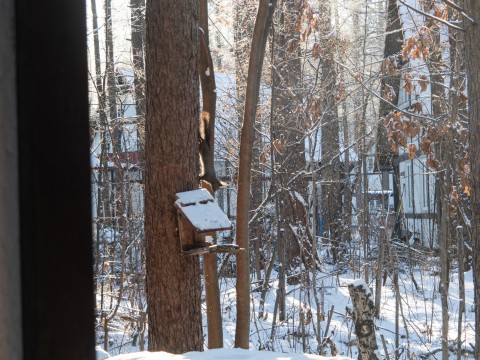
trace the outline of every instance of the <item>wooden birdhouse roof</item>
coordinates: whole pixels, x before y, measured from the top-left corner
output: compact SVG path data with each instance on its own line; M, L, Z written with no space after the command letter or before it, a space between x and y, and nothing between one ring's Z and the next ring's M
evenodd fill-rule
M216 202L211 194L205 189L196 190L178 193L176 195L177 199L175 203L176 206L186 219L190 223L197 233L203 233L217 231L228 230L232 228L232 225L228 218Z

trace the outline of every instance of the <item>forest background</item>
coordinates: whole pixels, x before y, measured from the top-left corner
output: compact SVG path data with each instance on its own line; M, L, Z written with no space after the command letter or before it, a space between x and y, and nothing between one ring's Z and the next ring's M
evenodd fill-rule
M251 262L236 262L244 255L222 254L193 259L186 276L210 269L219 279L220 319L209 325L206 313L184 312L184 327L198 322L201 331L191 343L181 338L167 350L174 352L203 348L202 316L210 348L224 343L257 349L352 355L356 348L352 333L352 315L344 309L348 302L347 283L359 277L374 289L378 341L384 345L383 355L398 358L433 357L440 350L444 359L453 354L472 355L476 341L473 293L474 263L475 182L470 181L472 160L467 65L470 58L465 47L465 28L475 21L462 4L443 0L401 1L313 1L287 0L272 2L271 22L264 34L263 60L256 65L258 102L253 104L252 147L248 163L251 173L247 196L238 189L241 145L249 93L257 2L228 0L202 2L198 11L202 36L196 43L199 61L194 70L176 59L181 74L201 77L201 110L209 109L208 121L199 115L194 93L190 99L190 113L198 113L200 138L185 132L181 120L171 129L193 154L195 164L201 152L203 166L189 165L195 175L189 181L214 190L218 202L238 230L218 232L216 243L245 245L237 236L241 214L237 208L237 199L251 202L245 222L250 229L246 246ZM91 106L91 131L95 278L97 306L97 341L112 352L167 346L151 334L159 326L152 318L153 302L148 302L145 279L149 267L149 250L163 264L179 246L153 248L147 232L159 218L144 218L156 193L148 188L148 152L155 140L144 124L150 98L144 87L153 88L146 59L155 43L148 28L148 4L141 0L106 0L102 5L90 0L88 11ZM243 311L237 307L239 294L247 300L248 339L232 338ZM154 46L161 52L178 45L173 30ZM157 296L159 302L172 302L164 295L176 280L162 274L167 283ZM198 290L203 307L208 305L208 280ZM246 270L247 281L234 281L238 268ZM163 14L178 22L175 10ZM175 289L168 296L179 297Z

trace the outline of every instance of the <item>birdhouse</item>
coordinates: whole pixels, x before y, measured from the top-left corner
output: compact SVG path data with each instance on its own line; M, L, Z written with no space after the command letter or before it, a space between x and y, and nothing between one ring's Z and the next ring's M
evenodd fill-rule
M196 190L178 193L176 195L177 199L175 203L177 210L179 228L180 246L180 250L185 256L209 253L234 253L244 251L236 245L219 245L206 241L207 236L212 236L217 231L229 230L232 229L232 225L227 216L218 205L211 194L205 188ZM192 237L192 228L195 235Z

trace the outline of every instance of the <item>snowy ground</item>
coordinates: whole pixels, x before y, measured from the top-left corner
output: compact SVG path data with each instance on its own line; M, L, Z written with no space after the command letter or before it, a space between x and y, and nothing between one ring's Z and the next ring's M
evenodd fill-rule
M281 322L276 317L274 326L274 316L277 282L277 274L273 271L263 313L260 315L260 299L261 293L258 289L258 283L252 280L252 311L250 345L250 350L263 350L259 352L250 352L242 355L242 350L233 350L236 315L235 278L222 277L220 281L224 331L224 347L231 350L211 351L204 353L190 353L181 357L162 354L147 354L118 357L115 359L215 359L214 355L219 354L219 358L230 359L296 359L319 358L294 354L320 354L317 337L319 325L321 339L330 337L336 350L337 360L343 357L358 358L352 319L346 314L345 307L351 303L347 286L360 276L354 273L350 265L339 269L326 261L316 275L315 293L311 273L297 284L288 285L286 320ZM401 302L400 311L400 359L441 359L441 309L439 289L439 271L437 258L422 255L411 266L400 265L399 280ZM390 357L394 359L395 343L395 296L392 283L392 274L388 273L386 284L382 287L381 316L376 321L376 335L380 354L385 357L381 334L385 339L385 345ZM461 343L463 348L471 352L474 341L474 313L472 272L465 273L466 303L466 317L461 325L462 331ZM449 343L452 348L457 346L458 316L459 310L458 273L455 263L450 276L449 301ZM113 355L138 351L138 346L132 347L132 334L118 323L117 330L111 327L109 353ZM331 356L332 347L328 345L322 348L322 355ZM325 332L329 312L333 308L333 313L328 333ZM369 287L374 291L374 281L370 279ZM102 345L101 332L98 337L98 343ZM456 354L451 352L450 359L456 359ZM472 354L462 359L473 359ZM207 332L205 325L204 332L206 341Z
M349 360L344 357L323 357L314 355L294 354L287 354L264 351L259 351L235 349L220 349L218 350L211 350L203 352L191 352L180 355L174 355L163 352L141 352L116 356L109 359L114 360L222 360L226 359L231 360L312 360L319 359L326 360L330 359L341 360Z

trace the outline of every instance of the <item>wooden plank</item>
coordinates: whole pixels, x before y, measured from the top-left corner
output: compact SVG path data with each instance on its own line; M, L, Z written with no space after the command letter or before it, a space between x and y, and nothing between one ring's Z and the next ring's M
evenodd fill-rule
M180 251L188 250L195 247L195 235L193 229L188 221L179 210L177 211L178 227L180 243Z
M241 248L237 245L215 244L217 245L203 246L202 246L188 250L183 252L183 255L186 256L200 255L210 253L240 253L245 251L245 249Z

